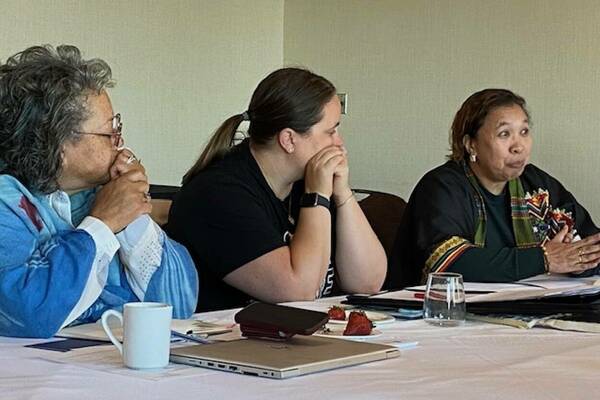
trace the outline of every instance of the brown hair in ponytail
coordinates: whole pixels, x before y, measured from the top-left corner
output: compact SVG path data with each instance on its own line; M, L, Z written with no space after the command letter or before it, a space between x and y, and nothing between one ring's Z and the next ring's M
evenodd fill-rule
M186 184L195 176L204 169L214 160L222 158L227 152L231 146L237 129L243 120L243 114L239 114L229 118L221 124L221 125L215 132L193 167L183 176L182 184Z
M251 142L260 145L265 145L270 141L281 131L286 128L292 129L298 133L307 133L311 127L322 119L323 107L336 95L336 90L333 84L326 79L308 70L300 68L283 68L273 72L260 82L253 94L247 112L247 117L250 121L248 132ZM213 135L208 144L195 164L185 175L182 183L185 184L214 161L223 157L231 147L238 126L244 119L244 114L238 114L226 120Z

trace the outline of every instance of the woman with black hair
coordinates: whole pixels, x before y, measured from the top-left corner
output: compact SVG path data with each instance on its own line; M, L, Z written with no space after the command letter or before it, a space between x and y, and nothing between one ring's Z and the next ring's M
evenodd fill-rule
M600 231L586 210L558 180L529 162L533 141L529 115L524 98L506 89L486 89L473 94L462 104L453 121L450 138L451 152L446 163L428 172L418 183L412 193L399 230L391 263L390 275L403 275L391 279L391 287L401 287L425 281L428 272L460 272L466 281L510 282L545 273L597 274L600 260Z

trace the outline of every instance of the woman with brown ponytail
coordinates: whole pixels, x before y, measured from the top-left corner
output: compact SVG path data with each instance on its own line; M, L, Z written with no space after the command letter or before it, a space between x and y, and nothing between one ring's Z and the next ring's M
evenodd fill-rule
M335 88L328 80L307 70L295 68L284 68L271 73L255 89L247 111L227 119L215 133L197 162L184 177L183 186L171 208L168 229L173 238L187 246L199 271L201 287L197 311L239 307L254 299L273 303L302 300L310 300L336 292L373 293L379 291L385 276L387 256L357 203L348 183L348 159L339 130L341 109ZM240 122L249 120L248 139L235 146L231 146Z

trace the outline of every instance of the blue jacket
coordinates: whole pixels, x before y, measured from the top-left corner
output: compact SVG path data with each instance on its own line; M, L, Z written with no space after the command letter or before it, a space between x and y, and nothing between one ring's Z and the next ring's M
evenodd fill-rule
M85 287L95 255L96 247L93 239L86 231L77 229L59 217L49 203L47 196L33 194L11 175L0 175L0 336L51 337L58 331L80 298ZM190 255L184 247L164 235L161 264L150 279L143 299L138 299L128 283L123 265L117 252L109 264L107 281L100 295L92 305L71 324L77 324L97 321L106 309L120 309L124 303L141 300L167 303L173 305L173 318L187 318L195 311L198 294L198 282L197 273ZM88 214L95 197L95 190L90 190L71 196L72 225L77 226Z

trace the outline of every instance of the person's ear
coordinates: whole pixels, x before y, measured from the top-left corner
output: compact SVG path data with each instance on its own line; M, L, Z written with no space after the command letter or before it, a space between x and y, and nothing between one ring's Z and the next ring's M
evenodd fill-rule
M472 154L476 153L476 150L473 145L474 145L472 138L468 135L465 135L463 138L463 145L465 149L465 150L468 154Z
M467 154L469 155L469 159L472 163L477 161L477 153L474 140L468 135L463 136L463 145Z
M289 128L285 128L279 132L278 137L278 142L280 146L286 153L291 154L295 151L296 134L295 131Z
M61 167L63 170L67 167L68 162L68 158L66 156L65 146L63 145L60 151Z

